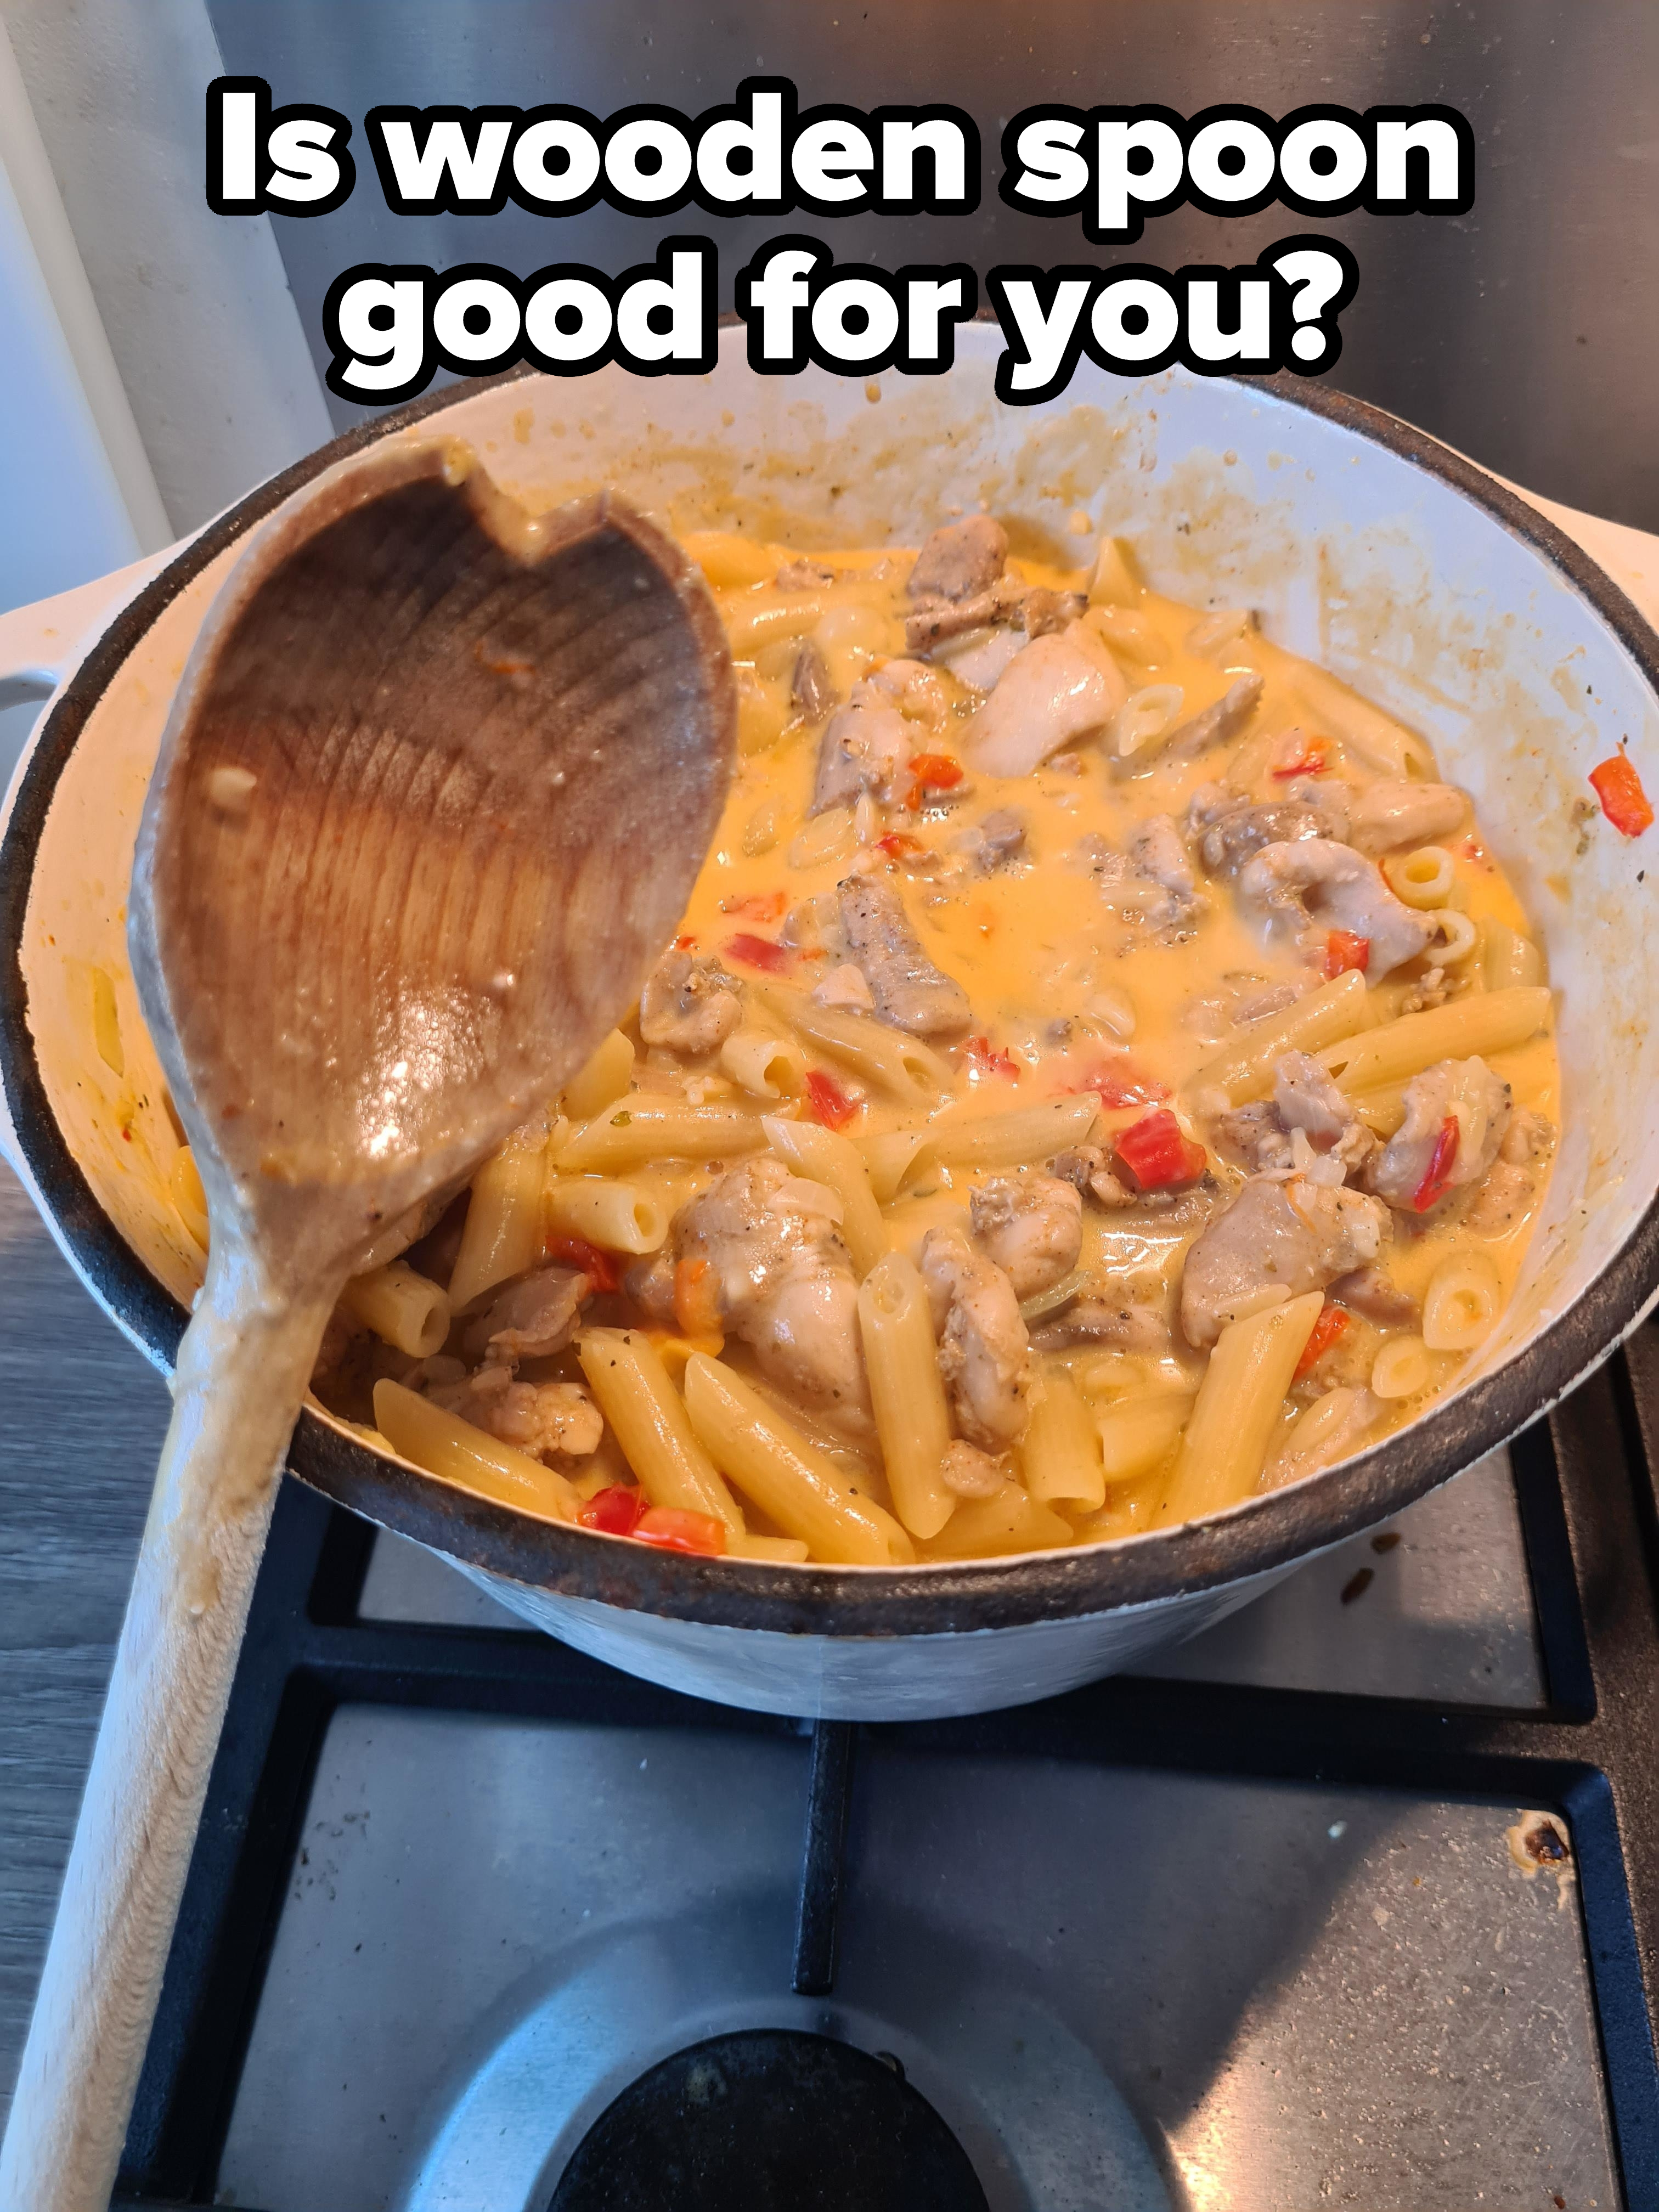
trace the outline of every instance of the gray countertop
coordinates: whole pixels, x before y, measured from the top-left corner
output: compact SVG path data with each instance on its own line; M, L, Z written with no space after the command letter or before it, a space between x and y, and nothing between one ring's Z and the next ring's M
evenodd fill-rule
M168 1408L165 1384L82 1290L10 1171L0 1164L0 2121L9 2098L80 1797Z

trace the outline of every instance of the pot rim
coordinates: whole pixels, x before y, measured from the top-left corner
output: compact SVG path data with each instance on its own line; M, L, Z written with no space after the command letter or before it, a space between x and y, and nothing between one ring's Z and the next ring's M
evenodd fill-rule
M1586 1289L1506 1364L1359 1455L1204 1520L1073 1550L898 1568L792 1566L678 1556L520 1512L459 1490L362 1442L307 1407L287 1456L289 1471L336 1502L467 1564L542 1589L618 1608L743 1630L884 1638L1000 1629L1152 1605L1268 1573L1376 1524L1510 1437L1600 1364L1644 1315L1659 1285L1659 1194ZM535 374L526 368L455 384L347 431L259 487L203 530L110 622L48 711L17 787L0 848L0 1077L20 1152L74 1262L88 1285L158 1364L170 1369L188 1316L141 1262L99 1205L51 1109L28 1027L21 951L33 864L58 778L94 708L155 619L212 560L305 484L343 459L489 389ZM1324 418L1435 477L1539 553L1602 619L1659 697L1659 637L1604 572L1546 517L1453 449L1370 404L1284 374L1223 380Z

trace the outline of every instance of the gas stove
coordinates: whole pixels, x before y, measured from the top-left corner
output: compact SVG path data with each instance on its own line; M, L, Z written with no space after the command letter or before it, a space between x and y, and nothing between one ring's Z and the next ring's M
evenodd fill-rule
M1659 2093L1648 2008L1659 1935L1659 1644L1652 1454L1659 1445L1659 1330L1650 1328L1553 1416L1380 1532L1326 1556L1149 1672L1002 1714L901 1727L795 1723L701 1704L622 1675L520 1626L435 1555L372 1529L289 1483L280 1503L128 2145L118 2205L221 2204L263 2212L620 2212L639 2206L1061 2212L1465 2211L1474 2205L1579 2211L1659 2205Z

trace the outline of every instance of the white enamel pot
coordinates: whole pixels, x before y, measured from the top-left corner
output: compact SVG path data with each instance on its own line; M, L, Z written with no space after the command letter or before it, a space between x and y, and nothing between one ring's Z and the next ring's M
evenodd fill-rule
M169 700L203 616L246 533L295 489L374 441L441 434L467 440L512 490L544 503L609 482L679 527L732 526L803 545L918 540L942 518L985 504L1008 524L1017 549L1086 556L1073 518L1129 538L1152 582L1194 603L1257 607L1269 632L1428 734L1540 925L1557 997L1565 1124L1548 1200L1516 1299L1462 1387L1412 1428L1348 1462L1201 1522L1090 1549L901 1570L795 1568L692 1559L518 1516L375 1451L313 1405L301 1418L291 1470L337 1501L444 1553L525 1619L619 1667L706 1698L788 1713L878 1719L965 1713L1040 1698L1126 1666L1241 1604L1297 1562L1381 1520L1508 1438L1595 1366L1647 1310L1659 1283L1659 933L1645 927L1659 888L1659 830L1632 842L1583 813L1587 771L1625 741L1651 788L1659 789L1659 638L1581 541L1589 539L1638 596L1659 571L1651 539L1572 517L1573 537L1471 464L1395 420L1312 384L1164 377L1129 385L1084 367L1064 398L1029 411L999 407L991 392L995 329L964 329L957 368L938 380L757 379L730 330L715 373L699 380L508 378L450 390L346 436L251 495L170 557L0 623L0 679L32 669L58 687L8 793L0 857L0 1042L7 1152L89 1291L158 1365L171 1362L199 1262L167 1195L174 1144L126 965L125 908L134 833ZM112 978L125 1065L109 1066L92 1015L94 969Z

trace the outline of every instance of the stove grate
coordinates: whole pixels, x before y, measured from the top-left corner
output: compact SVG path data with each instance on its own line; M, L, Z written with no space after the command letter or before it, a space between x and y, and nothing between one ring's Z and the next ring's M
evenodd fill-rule
M1659 1325L1646 1326L1607 1368L1515 1443L1511 1455L1542 1654L1545 1700L1528 1710L1123 1676L1006 1713L872 1729L818 1723L813 1738L793 1976L797 1994L833 1990L842 1856L858 1739L867 1734L913 1753L996 1754L1498 1801L1551 1810L1565 1819L1576 1858L1601 2051L1626 2203L1659 2206L1659 2081L1650 2018L1659 1982L1659 1533L1653 1470L1659 1462ZM633 1679L532 1632L396 1624L356 1615L374 1530L293 1483L285 1485L273 1525L131 2124L115 2205L129 2212L214 2203L219 2158L323 1737L338 1706L366 1704L637 1727L797 1735L803 1723L711 1705Z

